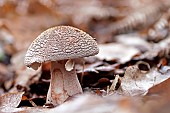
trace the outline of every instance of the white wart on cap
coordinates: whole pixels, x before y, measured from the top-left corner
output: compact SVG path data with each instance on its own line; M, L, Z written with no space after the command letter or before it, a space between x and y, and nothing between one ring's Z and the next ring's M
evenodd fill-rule
M36 69L40 66L40 64L46 61L55 61L69 59L73 59L78 58L91 56L96 55L99 51L97 44L94 38L93 38L89 35L83 31L73 27L69 26L59 26L55 27L48 29L39 35L32 43L28 49L26 54L25 57L25 65L33 68Z

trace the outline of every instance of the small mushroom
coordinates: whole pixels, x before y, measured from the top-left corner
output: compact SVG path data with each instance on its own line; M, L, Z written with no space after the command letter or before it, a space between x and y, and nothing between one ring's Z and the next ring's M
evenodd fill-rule
M74 59L91 56L96 55L99 51L97 44L94 38L93 38L88 34L83 31L73 27L69 26L59 26L48 29L40 34L32 43L28 49L26 54L25 57L25 65L34 69L38 69L42 62L51 61L51 80L49 90L48 90L46 103L51 103L54 105L62 104L65 101L70 97L82 93L82 89L77 77L77 75L74 66Z

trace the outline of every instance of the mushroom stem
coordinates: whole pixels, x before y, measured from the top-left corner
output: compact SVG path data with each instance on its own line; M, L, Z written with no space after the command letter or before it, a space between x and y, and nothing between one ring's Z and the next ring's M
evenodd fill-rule
M71 96L82 93L82 89L77 77L77 75L74 67L71 71L67 71L65 68L65 64L67 60L62 60L60 61L52 61L51 64L51 79L50 86L48 91L46 103L52 103L54 105L62 104L65 101Z

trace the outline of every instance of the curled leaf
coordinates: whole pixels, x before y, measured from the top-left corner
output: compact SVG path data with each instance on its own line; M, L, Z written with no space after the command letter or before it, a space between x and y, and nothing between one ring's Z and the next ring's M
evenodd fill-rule
M25 92L20 92L18 93L8 93L1 96L0 97L0 107L17 107L19 104L22 98L22 96L24 93Z
M154 68L153 68L148 71L144 73L142 69L141 71L138 66L139 65L132 65L134 66L130 66L126 69L125 74L121 81L121 89L117 92L120 94L131 96L147 95L145 94L148 92L149 88L150 88L164 81L169 78L170 78L170 75L168 71L166 74L163 74L159 72Z
M1 96L0 97L0 112L9 112L7 113L12 112L20 111L22 109L20 108L15 108L20 104L22 97L22 95L25 93L23 92L20 92L16 93L7 93Z

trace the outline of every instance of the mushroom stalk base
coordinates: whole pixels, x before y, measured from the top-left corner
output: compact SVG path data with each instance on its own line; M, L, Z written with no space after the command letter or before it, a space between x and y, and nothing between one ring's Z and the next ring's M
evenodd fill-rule
M46 103L52 103L54 105L62 104L65 101L70 97L74 95L82 93L82 89L77 77L77 75L75 69L75 67L73 70L69 71L66 70L65 67L66 60L61 60L63 61L56 61L51 62L51 79L50 86L48 91Z

